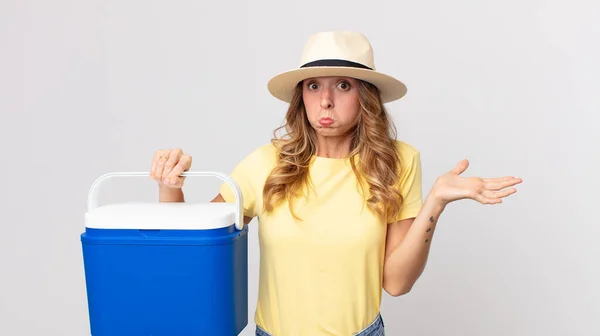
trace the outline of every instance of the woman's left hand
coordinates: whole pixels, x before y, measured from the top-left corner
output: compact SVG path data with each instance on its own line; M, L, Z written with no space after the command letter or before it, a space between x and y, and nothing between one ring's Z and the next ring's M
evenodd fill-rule
M444 206L453 201L464 199L471 199L479 202L483 204L495 204L502 203L502 199L517 192L514 186L522 182L522 179L511 176L496 178L488 178L472 177L466 178L460 176L469 166L468 160L462 160L455 168L436 179L429 195Z

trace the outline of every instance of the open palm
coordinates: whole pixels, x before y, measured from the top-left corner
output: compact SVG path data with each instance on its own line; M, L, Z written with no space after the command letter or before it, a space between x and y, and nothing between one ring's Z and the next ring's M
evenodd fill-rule
M445 204L462 199L471 199L479 202L483 204L495 204L502 203L502 199L516 192L514 186L522 182L522 179L510 176L495 178L465 177L459 176L469 167L469 163L466 159L459 162L455 168L437 178L432 190L435 197Z

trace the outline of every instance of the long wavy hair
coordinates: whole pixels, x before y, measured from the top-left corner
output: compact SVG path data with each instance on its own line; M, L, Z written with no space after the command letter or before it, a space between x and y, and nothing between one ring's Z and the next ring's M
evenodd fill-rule
M362 191L367 183L369 196L366 200L367 207L386 221L399 213L403 199L397 188L401 165L399 154L396 149L396 129L382 102L378 88L367 82L358 80L358 95L361 109L357 125L351 132L351 146L349 156L351 165ZM317 153L317 138L316 133L308 121L302 97L302 81L296 88L285 117L283 125L275 129L272 142L277 149L278 157L276 165L266 180L263 191L263 211L270 212L282 201L287 200L293 216L299 220L292 207L293 200L300 195L305 186L309 186L309 168L312 157ZM276 134L283 130L287 131L282 137Z

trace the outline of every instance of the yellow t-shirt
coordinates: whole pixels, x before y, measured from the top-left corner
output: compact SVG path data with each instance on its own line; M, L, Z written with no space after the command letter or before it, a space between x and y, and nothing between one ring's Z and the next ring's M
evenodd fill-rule
M294 210L303 221L295 220L285 202L270 213L263 213L262 192L265 180L276 163L276 148L269 143L253 151L236 166L230 176L240 185L243 196L245 215L249 217L258 217L258 232L260 251L260 267L258 301L254 319L256 324L271 334L277 336L351 335L363 329L373 321L379 312L382 292L383 267L387 225L368 209L356 186L356 178L348 160L319 157L315 156L310 167L310 175L316 194L295 201ZM401 192L405 200L401 213L395 220L416 217L422 205L421 172L420 153L405 142L397 141L402 164ZM235 202L235 198L228 185L224 183L219 191L227 202Z

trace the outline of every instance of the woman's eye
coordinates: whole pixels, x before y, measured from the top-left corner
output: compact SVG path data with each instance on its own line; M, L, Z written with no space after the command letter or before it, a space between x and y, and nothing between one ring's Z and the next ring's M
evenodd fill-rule
M347 90L351 87L350 86L347 82L343 82L339 84L339 87L343 90Z
M318 88L317 84L315 83L310 83L308 86L309 89L314 90Z

